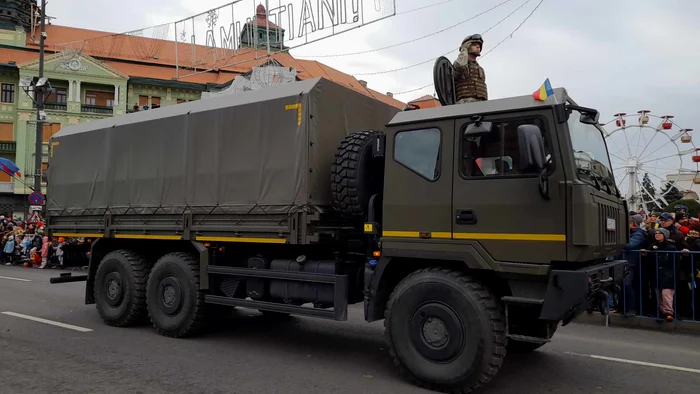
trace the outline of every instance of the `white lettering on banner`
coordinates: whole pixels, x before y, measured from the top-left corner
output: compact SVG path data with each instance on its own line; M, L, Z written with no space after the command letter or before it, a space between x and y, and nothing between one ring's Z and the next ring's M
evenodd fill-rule
M395 15L395 0L271 0L264 2L257 0L239 0L174 23L178 41L183 44L192 44L192 51L179 51L179 64L185 66L189 63L196 64L203 56L212 54L197 54L196 46L204 46L212 50L215 59L227 56L224 51L234 51L228 56L233 56L243 45L257 44L263 46L270 40L271 50L278 51L290 49L336 35ZM269 11L264 8L264 3L269 3ZM268 38L267 31L268 25L270 33Z

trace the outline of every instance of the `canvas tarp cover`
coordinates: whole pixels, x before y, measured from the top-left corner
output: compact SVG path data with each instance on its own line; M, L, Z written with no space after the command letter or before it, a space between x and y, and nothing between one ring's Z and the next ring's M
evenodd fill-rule
M280 213L311 205L330 206L330 168L338 145L347 134L365 129L382 129L399 110L381 102L325 79L318 78L249 92L174 105L66 127L53 137L47 195L50 214L78 215L82 212L108 210L113 213L134 213L155 212L175 214L187 211L243 213L253 208L263 208L265 212Z

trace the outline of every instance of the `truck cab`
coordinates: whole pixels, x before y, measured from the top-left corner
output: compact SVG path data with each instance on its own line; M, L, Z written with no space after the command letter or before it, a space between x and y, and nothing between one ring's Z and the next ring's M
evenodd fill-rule
M543 102L524 96L401 112L392 119L385 134L385 172L381 218L372 216L366 228L372 228L381 257L374 260L366 273L367 296L366 309L368 321L385 318L389 338L423 337L414 347L397 345L396 354L408 354L409 350L440 363L456 355L440 347L445 337L459 336L464 319L476 318L492 323L479 334L488 344L486 361L464 361L478 370L480 362L499 364L504 341L509 351L531 351L550 341L560 322L567 324L585 309L601 306L608 299L608 288L626 275L626 262L615 260L627 240L626 204L617 189L596 109L578 106L562 87ZM488 299L491 303L467 302L474 308L464 315L449 307L451 294L426 285L421 288L432 296L414 294L408 297L400 292L430 282L448 281L455 272L468 272L467 284L478 284L471 289L475 300ZM407 357L396 362L419 371L420 363ZM417 323L416 314L429 316L433 323ZM437 331L427 345L422 330ZM425 269L418 279L413 276L420 268ZM381 289L394 288L391 296ZM436 373L430 379L441 379Z

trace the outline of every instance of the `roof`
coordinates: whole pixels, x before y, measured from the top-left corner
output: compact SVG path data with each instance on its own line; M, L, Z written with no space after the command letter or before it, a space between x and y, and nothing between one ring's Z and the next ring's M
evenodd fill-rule
M58 138L70 135L93 131L108 127L119 126L159 119L166 117L207 111L227 107L231 107L263 101L270 101L281 98L290 97L295 97L301 94L309 94L319 82L320 78L277 85L268 89L253 90L240 95L229 95L192 101L176 105L160 107L156 110L134 112L124 116L110 117L69 126L63 128L51 138Z
M73 48L81 49L83 54L99 59L106 59L105 64L128 76L170 80L179 75L179 81L204 84L208 83L221 84L230 82L238 75L248 73L256 66L263 62L266 56L266 50L250 48L240 49L234 57L227 56L217 59L212 48L200 45L195 46L197 70L182 68L192 66L192 45L187 43L167 41L150 38L77 28L52 24L46 26L47 36L46 44L48 52L63 51L69 42ZM299 79L303 80L313 78L322 77L355 90L397 108L404 108L404 103L377 91L362 86L356 78L317 61L296 59L287 52L277 52L270 57L283 66L297 69ZM27 47L35 51L0 49L0 64L5 56L5 51L12 51L17 59L13 59L19 64L38 58L38 44L27 38ZM179 73L175 70L176 65L180 67ZM178 57L174 55L177 45ZM262 26L266 25L263 17Z
M408 104L413 104L417 105L422 109L427 108L431 108L441 106L441 103L437 99L432 96L428 95L419 98L408 102L410 103Z
M564 88L555 88L553 96L548 97L545 101L539 101L534 99L531 94L521 96L470 103L458 104L424 109L399 112L389 123L389 125L394 125L442 119L459 118L477 114L482 114L549 107L557 103L565 103L569 98L567 92Z

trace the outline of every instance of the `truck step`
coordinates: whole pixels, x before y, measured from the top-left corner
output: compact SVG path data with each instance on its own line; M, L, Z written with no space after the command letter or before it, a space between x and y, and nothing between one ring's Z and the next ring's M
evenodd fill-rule
M540 344L547 343L551 341L550 339L520 335L511 334L507 334L506 336L507 338L522 342L527 342Z
M544 301L543 299L537 299L520 297L506 296L505 296L501 298L502 299L500 300L507 304L517 304L524 305L522 304L535 305L542 305Z
M262 301L244 299L213 295L205 295L205 302L211 304L225 305L269 311L287 313L306 316L330 319L340 321L347 321L347 304L343 307L336 306L332 310L328 309L322 309L300 306Z

